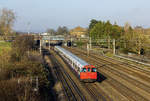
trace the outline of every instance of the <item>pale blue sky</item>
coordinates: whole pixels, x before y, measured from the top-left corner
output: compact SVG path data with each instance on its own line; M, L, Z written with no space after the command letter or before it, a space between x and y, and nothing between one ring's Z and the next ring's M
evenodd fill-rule
M28 27L28 22L30 22L30 31L39 32L45 31L48 28L52 28L56 29L59 26L66 26L69 28L73 28L77 26L88 27L89 23L91 19L104 20L104 21L109 20L113 23L116 21L119 25L124 25L124 23L128 21L132 26L140 25L144 27L150 27L150 12L149 14L150 6L150 0L0 0L0 9L5 8L13 9L17 16L17 20L14 27L15 30L23 31L27 31Z

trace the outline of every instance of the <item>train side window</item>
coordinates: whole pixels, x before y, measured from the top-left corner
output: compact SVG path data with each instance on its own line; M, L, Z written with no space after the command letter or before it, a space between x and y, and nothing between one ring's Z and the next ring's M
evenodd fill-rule
M83 67L82 72L86 72L86 68L84 68Z
M92 71L90 70L92 69L88 68L88 72Z
M96 72L96 68L92 68L92 72Z

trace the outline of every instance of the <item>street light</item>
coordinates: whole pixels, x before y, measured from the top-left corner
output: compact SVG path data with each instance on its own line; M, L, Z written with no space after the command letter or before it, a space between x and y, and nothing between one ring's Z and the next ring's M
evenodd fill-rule
M27 23L28 29L27 27L28 35L29 35L30 23L30 22Z
M28 37L29 35L29 29L30 25L29 27L30 23L30 22L27 23L28 29L27 27L28 33ZM28 49L28 58L29 56L29 47Z

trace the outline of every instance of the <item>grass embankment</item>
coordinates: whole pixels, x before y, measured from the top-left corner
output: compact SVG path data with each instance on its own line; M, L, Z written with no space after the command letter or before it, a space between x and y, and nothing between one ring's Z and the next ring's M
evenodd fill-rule
M3 52L7 52L11 50L11 43L9 42L0 42L0 54L3 54Z

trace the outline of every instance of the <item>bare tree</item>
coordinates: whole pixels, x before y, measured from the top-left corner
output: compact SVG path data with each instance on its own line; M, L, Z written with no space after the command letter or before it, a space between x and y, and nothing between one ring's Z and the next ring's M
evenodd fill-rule
M140 30L135 30L133 34L133 39L131 40L135 40L134 43L135 48L134 49L139 55L142 48L144 48L144 49L147 47L143 45L145 44L149 44L149 41L147 37L145 36L144 35L144 30L142 29Z
M7 37L8 36L13 33L12 27L13 27L16 17L14 12L12 10L4 8L4 10L3 8L0 12L0 35L2 35L6 41Z
M124 31L127 32L131 27L130 23L128 22L126 22L124 26Z
M57 35L68 35L69 32L67 27L65 26L61 27L60 25L57 30Z
M56 33L57 32L53 29L47 29L47 31L45 32L47 32L51 35L55 35Z

